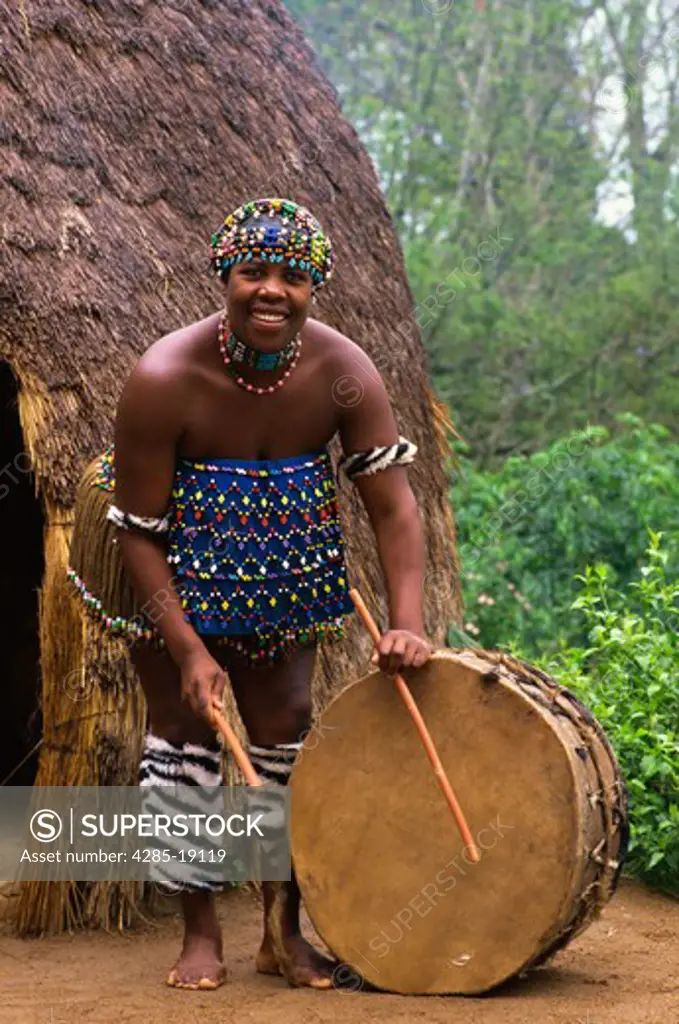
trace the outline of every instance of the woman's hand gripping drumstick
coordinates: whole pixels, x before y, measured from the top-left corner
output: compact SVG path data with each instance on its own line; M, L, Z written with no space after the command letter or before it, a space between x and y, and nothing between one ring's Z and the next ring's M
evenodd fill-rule
M454 817L466 847L473 862L478 863L481 858L460 806L445 772L428 729L405 681L400 675L396 674L393 681L405 705L413 720L434 770L435 775ZM350 595L356 608L377 647L379 643L380 635L377 625L357 589L350 589Z

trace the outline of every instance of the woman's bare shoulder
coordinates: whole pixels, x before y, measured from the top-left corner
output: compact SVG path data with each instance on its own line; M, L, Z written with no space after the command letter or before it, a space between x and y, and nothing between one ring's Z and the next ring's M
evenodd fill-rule
M135 367L148 372L162 374L175 372L179 369L183 372L193 364L201 364L207 342L214 339L220 314L216 313L198 321L170 332L153 342L142 355Z
M132 368L124 385L121 398L122 402L147 403L154 406L167 402L174 405L188 400L193 385L201 372L205 356L206 345L218 319L218 314L171 332L152 343Z
M323 353L322 360L322 368L335 381L342 379L355 378L365 387L382 389L384 385L379 371L370 355L359 345L340 331L312 319L308 319L309 340L316 344Z
M305 329L311 342L318 345L324 356L323 363L334 372L342 373L351 372L351 368L359 368L363 370L377 372L373 362L365 351L354 341L346 335L334 328L320 321L309 318L306 322Z

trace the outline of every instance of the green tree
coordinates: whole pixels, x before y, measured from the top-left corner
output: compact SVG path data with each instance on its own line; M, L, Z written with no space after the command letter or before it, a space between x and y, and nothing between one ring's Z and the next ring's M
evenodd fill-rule
M678 284L672 270L679 255L677 170L679 135L676 0L573 3L568 0L528 0L521 4L489 0L482 15L472 1L398 0L391 4L343 0L291 0L287 4L315 42L319 57L374 160L403 243L409 274L418 304L413 322L402 325L402 331L422 329L435 383L477 459L491 466L507 453L536 451L568 430L599 422L613 426L617 412L630 411L676 428L679 405ZM633 213L613 225L596 218L611 187L627 188Z

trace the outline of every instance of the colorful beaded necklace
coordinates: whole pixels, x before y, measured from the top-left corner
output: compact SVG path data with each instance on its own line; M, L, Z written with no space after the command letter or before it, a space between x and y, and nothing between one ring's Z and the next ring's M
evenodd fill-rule
M272 385L261 387L248 382L233 369L234 358L233 351L240 345L245 352L253 352L260 356L266 354L258 352L236 337L229 329L226 310L221 315L218 327L218 333L220 349L225 366L237 384L246 391L259 395L271 394L283 386L296 366L301 353L301 338L299 334L281 350L270 355L278 357L291 350L292 354L290 358L286 357L285 362L289 361L289 365L282 377ZM256 367L265 369L275 369L285 364L282 358L275 366ZM254 365L245 360L250 365Z

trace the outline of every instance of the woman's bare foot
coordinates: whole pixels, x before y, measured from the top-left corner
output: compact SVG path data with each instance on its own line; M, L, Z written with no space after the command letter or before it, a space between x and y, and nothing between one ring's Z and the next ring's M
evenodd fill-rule
M167 985L178 988L196 990L215 990L226 981L226 971L223 961L222 938L214 903L214 897L210 893L196 892L184 892L182 896L185 924L185 933L182 953L167 977Z
M322 954L300 934L286 937L282 939L283 951L278 955L274 952L273 945L266 949L266 943L261 947L257 960L257 969L264 973L272 973L283 974L291 987L309 987L317 989L328 989L333 987L333 974L337 963L330 960Z
M226 969L223 963L221 949L214 941L201 936L192 936L185 939L181 955L168 975L167 984L175 988L198 990L212 990L221 986L226 981Z
M309 987L319 989L333 988L333 972L338 965L319 952L301 935L299 916L300 894L294 874L291 882L265 882L262 886L264 909L264 936L256 961L257 970L262 973L283 975L292 987Z

